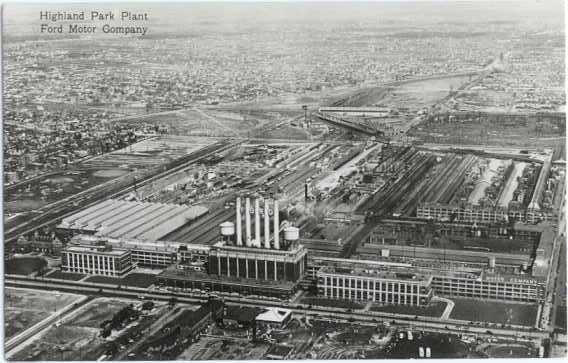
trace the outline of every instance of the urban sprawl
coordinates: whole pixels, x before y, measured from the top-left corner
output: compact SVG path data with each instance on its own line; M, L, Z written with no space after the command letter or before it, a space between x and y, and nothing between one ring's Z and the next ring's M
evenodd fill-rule
M5 351L7 360L184 360L541 357L566 356L566 257L564 200L566 183L564 56L564 26L531 21L538 14L511 20L497 11L486 17L429 20L414 13L417 23L382 21L340 12L326 20L301 18L284 4L281 18L249 28L238 15L226 28L217 20L188 22L189 34L147 25L153 30L144 37L72 38L44 41L41 34L7 34L4 46L4 159Z

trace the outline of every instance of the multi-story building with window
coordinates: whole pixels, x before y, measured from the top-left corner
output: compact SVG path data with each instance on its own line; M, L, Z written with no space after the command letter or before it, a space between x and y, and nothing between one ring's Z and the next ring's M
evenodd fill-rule
M540 277L521 275L492 274L485 271L475 274L463 272L449 271L437 271L433 276L432 287L437 295L487 299L538 303L543 301L545 294L545 279Z
M433 277L411 272L398 272L375 270L366 270L360 269L352 270L328 267L323 267L317 273L317 279L318 295L329 298L365 301L372 301L385 304L427 305L433 295L432 284Z
M122 249L114 249L102 241L100 243L89 246L69 246L62 251L62 263L61 267L62 271L97 275L114 276L122 276L129 272L134 266L132 260L131 251Z
M253 247L231 246L220 243L211 247L208 264L208 271L210 275L245 278L250 279L281 281L298 281L305 272L307 263L307 250L301 245L295 246L287 250L261 249Z

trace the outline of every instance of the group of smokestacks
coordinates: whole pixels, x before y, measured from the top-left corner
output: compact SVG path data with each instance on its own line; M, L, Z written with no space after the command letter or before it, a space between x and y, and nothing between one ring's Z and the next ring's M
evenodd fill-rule
M263 239L261 235L261 223L260 202L258 198L254 200L254 239L252 235L251 212L251 202L250 198L245 198L245 228L244 243L246 247L261 247L262 245ZM271 249L269 202L266 198L264 201L264 211L263 215L264 221L264 248ZM279 218L278 201L274 199L273 212L273 241L273 249L280 249L279 234ZM243 246L242 224L241 205L241 199L239 196L236 201L236 246Z

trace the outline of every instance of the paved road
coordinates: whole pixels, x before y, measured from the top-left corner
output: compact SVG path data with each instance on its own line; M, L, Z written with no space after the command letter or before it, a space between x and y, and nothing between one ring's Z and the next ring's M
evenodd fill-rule
M488 336L496 335L510 337L517 337L521 335L541 339L549 335L548 331L536 331L527 327L504 328L475 326L466 321L462 321L453 319L443 320L431 317L420 317L416 319L412 316L369 311L348 311L344 309L327 307L313 306L310 310L307 306L276 300L267 300L251 298L243 298L224 296L225 303L228 305L258 307L277 307L288 308L295 313L317 317L326 317L334 319L346 319L352 322L370 322L377 323L381 321L389 321L393 324L403 326L414 327L421 330L450 332L460 334L465 332ZM89 283L83 283L71 281L55 281L51 279L38 279L8 276L5 281L5 285L41 289L67 291L105 296L137 298L141 295L148 299L167 301L174 295L180 303L198 303L207 301L207 296L177 291L150 291L146 289L133 287L123 287L118 289L116 285Z

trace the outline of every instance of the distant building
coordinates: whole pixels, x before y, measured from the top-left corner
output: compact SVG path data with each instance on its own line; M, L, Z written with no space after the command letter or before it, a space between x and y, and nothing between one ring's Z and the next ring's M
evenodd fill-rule
M62 251L62 261L61 270L67 272L71 272L95 275L99 275L119 277L124 275L133 269L134 265L132 261L131 251L122 249L114 249L103 241L93 246L69 246Z

